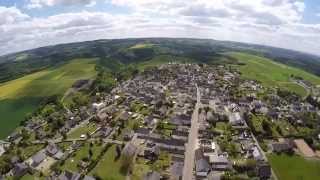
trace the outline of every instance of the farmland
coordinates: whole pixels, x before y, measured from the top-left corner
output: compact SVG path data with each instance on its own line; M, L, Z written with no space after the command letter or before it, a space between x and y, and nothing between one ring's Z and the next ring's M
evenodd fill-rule
M316 160L306 160L303 158L299 156L277 155L269 155L268 158L270 163L276 174L279 179L280 180L306 180L317 179L320 175L320 162Z
M302 96L306 96L307 92L303 87L291 81L290 78L291 75L298 76L316 85L320 84L320 77L317 76L296 68L290 67L286 65L275 62L270 59L265 58L253 55L242 53L230 53L232 57L236 58L240 63L244 63L246 65L239 65L239 69L241 72L243 77L249 79L254 79L260 81L263 85L271 87L272 86L276 86L281 88L287 90L294 92Z
M149 67L154 67L167 63L171 62L182 63L191 63L195 61L193 60L188 58L175 56L167 55L160 55L155 57L150 60L142 62L137 64L138 68L141 70L145 69Z
M102 179L111 180L124 180L126 175L121 172L121 165L120 160L116 160L116 146L111 146L101 159L97 165L89 174L101 177Z
M67 64L62 65L57 67L40 71L15 80L9 81L0 85L0 107L1 119L0 138L4 138L18 126L20 121L29 113L33 112L37 107L39 103L43 98L54 95L62 95L76 80L92 78L96 75L94 59L76 59Z

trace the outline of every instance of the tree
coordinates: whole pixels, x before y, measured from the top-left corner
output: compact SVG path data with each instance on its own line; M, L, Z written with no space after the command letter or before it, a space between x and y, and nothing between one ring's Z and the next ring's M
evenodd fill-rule
M139 122L135 121L133 125L133 130L137 130L139 127ZM161 124L161 123L160 122L160 124Z
M67 135L64 131L62 134L62 136L63 140L67 139Z
M120 169L122 173L122 174L126 174L130 171L131 171L132 166L133 156L127 155L128 154L123 154L121 157L121 164L120 162L121 166Z
M91 148L89 150L89 157L90 159L93 155L93 152Z
M265 120L263 120L262 123L262 127L264 131L267 135L272 135L272 131L269 123Z
M116 159L120 158L121 154L121 148L118 144L116 147L116 158L114 159Z

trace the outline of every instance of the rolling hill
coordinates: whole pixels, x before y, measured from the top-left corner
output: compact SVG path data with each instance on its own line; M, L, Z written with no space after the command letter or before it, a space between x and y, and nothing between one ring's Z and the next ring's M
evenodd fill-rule
M76 80L83 79L94 78L97 73L94 66L105 67L113 72L117 72L125 67L132 66L136 67L141 70L148 67L162 64L170 61L215 64L234 64L243 63L239 68L245 78L255 79L267 86L277 86L281 88L295 92L302 96L308 95L306 89L290 80L290 75L295 75L301 77L314 84L320 84L320 78L316 75L320 75L320 57L284 49L241 43L200 39L143 38L145 39L132 39L100 40L50 46L7 55L0 57L0 109L1 117L0 138L4 138L18 126L20 121L29 113L33 112L38 106L39 102L46 97L54 95L62 95Z
M238 67L241 72L243 77L248 79L252 79L260 81L264 86L273 87L277 87L293 92L297 93L303 97L307 95L307 90L300 85L292 81L290 78L292 75L300 77L315 85L320 85L320 77L297 68L288 66L284 64L273 61L270 59L259 56L254 55L245 53L229 53L232 57L238 60L239 62L245 64Z
M27 114L33 112L44 98L54 95L62 95L76 81L80 79L88 79L92 78L96 75L95 66L95 59L75 59L66 64L53 68L48 69L33 73L17 79L0 84L0 112L1 116L0 121L1 124L0 129L0 138L4 138L14 130L24 118Z
M264 56L280 63L299 68L314 74L320 75L320 57L304 53L283 49L258 45L224 41L220 41L205 39L188 39L152 38L144 38L140 39L127 39L101 40L64 44L39 48L22 52L6 55L0 57L0 82L4 82L51 67L65 63L74 58L108 58L126 64L141 62L150 60L159 55L169 55L179 57L184 57L191 58L199 62L208 63L220 59L221 53L233 51L244 52Z

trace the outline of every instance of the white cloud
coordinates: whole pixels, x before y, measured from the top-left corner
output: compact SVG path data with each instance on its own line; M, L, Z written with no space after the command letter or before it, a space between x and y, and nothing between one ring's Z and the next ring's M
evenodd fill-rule
M15 7L4 7L0 6L0 25L16 23L20 21L21 21L25 20L29 18L29 16L23 13L18 9Z
M107 3L111 3L116 6L124 6L130 9L131 14L111 14L104 12L90 12L84 11L76 13L66 13L40 18L35 18L29 17L15 8L18 14L14 21L5 19L0 10L0 53L5 53L27 49L42 46L69 42L108 38L147 37L180 37L209 38L223 40L228 40L262 44L294 49L319 54L320 50L320 25L312 24L307 25L301 23L304 7L303 1L297 0L216 0L212 1L204 0L195 0L191 1L181 0L107 0ZM35 5L39 4L39 7L59 5L69 5L63 0L32 0ZM94 5L98 0L69 0L68 3L82 4L86 6Z
M64 5L85 5L90 7L95 5L96 3L96 1L94 0L29 0L29 4L26 6L29 8L41 8L45 6L49 6Z

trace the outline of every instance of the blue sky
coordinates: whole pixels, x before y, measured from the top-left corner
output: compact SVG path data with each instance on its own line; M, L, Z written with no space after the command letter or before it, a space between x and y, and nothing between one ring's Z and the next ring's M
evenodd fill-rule
M227 40L261 44L297 50L320 55L320 1L314 0L216 0L114 0L0 0L0 54L4 54L43 46L70 42L108 38L147 37L179 37L208 38L220 40Z

